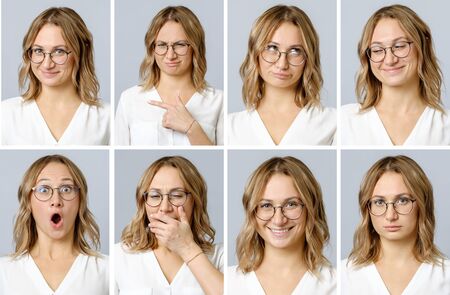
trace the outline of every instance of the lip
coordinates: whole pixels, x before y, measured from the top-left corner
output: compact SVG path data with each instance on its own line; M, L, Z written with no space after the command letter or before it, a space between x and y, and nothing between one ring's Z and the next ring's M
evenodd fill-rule
M165 65L168 67L176 67L181 63L179 62L173 62L167 63L166 61Z
M52 212L50 216L50 220L49 221L52 228L56 230L61 229L64 223L64 218L61 212L55 211L57 212ZM54 214L59 214L60 218L58 222L57 223L53 222L52 218Z
M388 225L390 226L386 226L382 227L387 231L390 232L394 232L399 231L402 227L403 226L393 225Z
M403 70L404 66L400 66L400 67L389 68L385 68L381 70L388 74L391 75L395 75L399 73Z
M288 236L290 231L295 226L290 226L292 227L275 228L267 227L267 229L271 232L272 236L278 239L280 239L284 238Z
M57 72L47 71L40 71L42 75L43 76L47 78L52 78L56 76L59 72L55 71Z
M272 72L274 73L272 73L274 77L279 78L277 79L285 80L290 78L290 74L286 73Z

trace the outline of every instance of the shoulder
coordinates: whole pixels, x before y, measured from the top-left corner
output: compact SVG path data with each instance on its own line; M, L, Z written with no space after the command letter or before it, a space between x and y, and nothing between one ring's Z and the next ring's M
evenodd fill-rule
M149 90L144 90L142 86L138 85L132 87L127 89L121 93L121 100L130 100L136 98L134 97L144 96L148 93L149 93L156 90L155 89L154 87Z
M109 257L106 255L99 253L99 256L92 256L84 255L85 258L88 266L95 266L96 269L100 272L107 272L109 268Z
M361 108L361 106L359 103L356 103L352 104L348 104L341 106L340 111L343 115L355 115L359 113Z
M318 105L320 106L307 106L304 111L306 115L312 119L323 120L327 121L331 120L332 121L336 121L336 109L334 108L322 106Z
M2 109L6 109L4 108L10 109L14 109L22 107L26 101L21 97L19 96L20 97L16 97L5 99L7 100L2 101ZM30 102L33 100L29 100Z
M245 274L241 269L240 270L238 265L235 265L227 267L227 274L230 280L236 280L243 279L249 274Z
M100 99L98 99L98 105L90 105L84 104L87 106L89 110L97 113L101 116L109 116L110 108L110 104L107 102Z
M203 95L204 96L210 98L214 98L222 100L223 98L223 92L222 90L211 87L207 87L202 91L199 93Z
M230 124L243 122L248 121L250 120L254 110L243 110L245 111L236 112L228 114L228 120Z
M121 242L114 244L114 251L115 257L137 257L143 255L143 254L151 252L153 250L134 251L132 250L126 245L122 242Z

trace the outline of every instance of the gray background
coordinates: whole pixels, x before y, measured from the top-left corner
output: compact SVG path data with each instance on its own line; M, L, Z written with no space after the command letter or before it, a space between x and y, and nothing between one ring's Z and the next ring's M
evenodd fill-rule
M448 178L447 167L450 167L450 151L439 150L343 150L341 156L341 254L341 258L346 258L350 252L353 244L353 235L360 220L358 197L359 188L362 180L365 174L376 161L386 156L405 155L416 161L421 167L429 179L433 187L435 206L436 229L435 232L435 243L443 253L450 256L450 224L448 221L448 211L450 207L450 188L448 184Z
M242 82L239 73L239 68L244 60L247 50L248 38L253 24L262 13L269 8L280 3L276 0L265 1L255 0L248 0L244 1L236 0L228 0L228 89L228 113L235 112L245 109L241 94ZM321 100L323 105L332 107L336 107L336 53L337 49L336 44L336 1L331 0L313 1L315 0L293 1L291 0L281 3L287 5L295 5L304 10L311 20L319 36L321 64L324 85L321 92Z
M110 1L106 0L88 1L90 0L42 0L38 1L20 0L2 0L2 31L2 99L18 96L20 95L18 83L18 74L22 59L22 42L25 35L34 18L46 9L54 6L59 7L65 6L73 9L79 14L86 24L93 36L94 44L94 57L96 73L100 84L100 98L108 103L110 99Z
M121 233L125 226L129 223L136 212L135 192L139 181L145 170L155 161L161 157L178 155L186 158L194 164L207 183L208 191L208 212L212 226L216 230L215 243L223 243L223 208L224 204L223 195L223 151L217 150L136 150L132 151L126 150L115 150L115 232L114 241L120 242Z
M115 1L115 87L116 107L119 100L120 94L125 90L139 83L139 67L145 55L145 50L144 39L148 28L154 16L162 9L168 6L183 5L189 8L197 16L205 31L207 67L206 79L210 86L223 90L223 59L224 55L223 46L223 4L222 0L209 1L207 0L188 1L146 0L132 0L130 1Z
M332 150L311 150L299 151L285 150L281 151L265 150L230 150L228 154L228 261L229 265L237 265L236 250L236 239L239 232L244 221L244 212L242 204L242 197L245 185L252 172L261 164L266 160L275 156L292 156L297 158L306 164L313 174L321 186L330 234L330 242L324 252L326 257L336 266L336 234L337 230L336 221L336 201L337 197L336 178L336 152Z
M88 207L94 215L95 219L100 229L101 247L100 251L105 254L109 254L109 152L104 150L17 150L0 150L0 166L2 171L0 181L2 203L0 207L0 235L2 238L2 243L0 243L0 255L10 254L14 250L13 237L13 231L14 219L19 207L17 196L18 189L24 174L34 161L43 156L53 154L61 154L67 157L75 163L83 173L86 179L88 186Z
M430 27L434 41L434 45L439 64L443 73L444 81L444 85L442 98L445 106L449 105L446 88L450 83L450 44L448 41L448 26L449 28L448 14L449 2L442 0L431 1L411 0L403 0L389 1L383 0L375 1L341 0L341 16L342 20L341 29L341 92L342 96L341 101L342 105L357 102L355 91L355 82L356 74L360 64L357 52L357 45L362 33L365 24L370 17L375 11L384 6L396 4L402 4L407 6L414 10L425 23Z

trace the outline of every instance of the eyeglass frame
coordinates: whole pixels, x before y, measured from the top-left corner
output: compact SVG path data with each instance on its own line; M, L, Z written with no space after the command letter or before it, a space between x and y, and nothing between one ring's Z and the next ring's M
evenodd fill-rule
M379 61L375 61L371 59L370 55L370 51L372 47L376 47L376 46L368 47L366 50L366 54L370 61L374 62L375 63L382 63L386 57L387 53L387 49L390 49L391 52L395 57L400 58L405 58L410 55L411 49L411 44L415 42L411 41L400 41L408 44L408 49L409 47L408 53L404 56L397 56L392 48L395 47L395 43L393 46L387 47L377 46L378 47L383 49L384 50L384 54L383 58Z
M303 209L305 206L306 205L301 202L300 203L301 208L300 211L300 215L296 218L290 218L286 216L283 209L285 205L289 202L286 202L284 205L274 206L270 203L269 203L272 207L273 208L273 212L272 216L268 219L263 219L257 215L257 207L255 207L254 212L255 216L259 219L264 221L268 221L272 219L275 216L276 212L276 211L279 207L281 210L282 215L286 218L290 220L295 220L299 219L302 215L303 211Z
M65 184L58 187L52 187L48 185L39 185L31 188L31 189L33 192L34 197L39 201L44 202L49 201L53 196L55 188L56 189L58 189L58 193L60 198L66 201L70 201L74 200L77 196L79 196L80 187L79 187L76 185L71 185ZM40 199L36 196L36 189L40 187L45 187L51 190L51 192L50 197L44 200ZM62 196L60 190L60 189L64 187L70 187L75 190L75 197L71 199L67 199Z
M408 198L409 202L410 200L412 204L411 206L411 210L407 213L402 213L398 212L396 208L395 203L401 199L398 199L391 202L387 202L383 200L382 200L385 204L385 211L381 214L377 215L372 213L370 206L371 202L370 200L367 204L367 207L369 211L369 213L375 216L381 216L387 213L388 208L389 204L392 204L394 211L398 214L403 215L407 215L411 213L414 207L414 201L415 203L416 199L410 199Z
M303 59L301 63L299 64L293 64L290 62L288 57L289 51L280 51L279 48L275 48L278 53L278 57L274 62L266 60L263 56L264 51L268 50L269 45L267 45L261 52L260 54L263 60L267 62L268 63L273 64L277 63L280 59L282 54L284 54L286 55L286 59L289 65L294 66L300 66L305 63L305 62L307 58L306 53L302 47L302 53ZM289 49L292 50L293 48Z
M182 56L184 56L188 54L189 46L190 48L191 44L185 41L178 41L171 44L169 43L163 42L164 45L165 43L166 51L162 54L160 54L156 52L156 48L157 46L161 46L163 44L159 44L159 45L155 42L153 45L154 48L153 49L155 54L159 56L164 56L168 53L169 49L169 47L171 47L173 52L177 55ZM187 45L187 50L185 54L180 54L176 52L174 46L177 45L182 45L180 44Z
M33 61L31 56L33 49L38 49L32 47L27 50L27 55L31 63L32 62L34 64L42 64L45 60L46 56L49 55L52 62L58 65L62 65L66 64L69 57L69 54L73 52L71 51L67 51L63 49L59 48L55 49L50 52L41 50L43 55L42 61L38 62L35 62ZM56 50L60 50L66 53L66 61L65 59L64 63L58 63L53 60L52 55Z
M144 201L148 206L153 207L157 207L161 205L164 199L164 196L168 196L167 197L170 204L176 207L182 207L186 203L187 199L188 196L192 194L190 192L179 189L174 189L176 190L171 190L170 192L165 194L158 192L161 196L161 197L160 201L158 205L150 205L147 201L148 195L149 197L149 193L150 192L146 191L143 193L142 194L143 199L144 197ZM184 202L180 205L176 205L171 202L170 197L171 193L175 191L182 192L186 194L186 197Z

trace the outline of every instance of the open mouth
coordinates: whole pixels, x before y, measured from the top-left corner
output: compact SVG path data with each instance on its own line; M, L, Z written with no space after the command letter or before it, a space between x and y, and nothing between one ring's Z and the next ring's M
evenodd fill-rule
M281 235L286 233L291 230L294 226L291 227L281 228L276 229L278 228L272 228L268 227L273 234L277 235Z
M54 213L51 218L51 222L55 225L61 224L60 223L62 220L62 218L60 214L58 213Z

